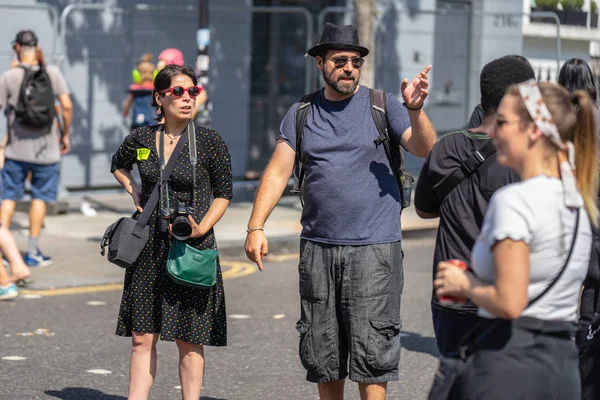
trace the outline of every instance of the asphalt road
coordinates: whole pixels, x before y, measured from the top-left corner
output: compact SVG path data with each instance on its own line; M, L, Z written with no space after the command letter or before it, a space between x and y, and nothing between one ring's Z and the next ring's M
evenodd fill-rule
M0 302L0 399L126 400L130 339L115 336L114 331L120 299L120 291L49 296L34 298L21 297L13 301ZM295 327L299 314L297 287L297 256L283 256L267 263L263 273L254 273L225 281L227 303L229 344L226 348L206 348L206 373L202 400L318 399L316 386L307 382L297 354L298 338ZM434 242L433 237L405 239L405 287L402 302L402 339L401 380L389 384L388 399L425 399L428 392L437 363L429 306L430 282L430 267ZM180 399L176 345L161 341L158 346L158 372L150 399ZM356 385L348 381L346 391L348 399L359 399Z

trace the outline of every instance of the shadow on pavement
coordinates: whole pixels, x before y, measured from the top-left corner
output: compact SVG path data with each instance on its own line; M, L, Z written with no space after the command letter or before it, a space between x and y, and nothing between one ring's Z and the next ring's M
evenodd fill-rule
M439 353L435 337L425 337L420 334L406 331L402 331L401 343L402 347L408 350L421 353L428 354L435 357L439 357Z
M43 392L48 395L63 400L127 400L127 398L122 396L106 394L98 390L86 388L80 388L68 387L70 388L65 388L59 391L55 390L50 390ZM228 399L201 396L200 400L226 400Z
M68 387L70 388L65 388L59 391L55 390L50 390L43 392L46 394L53 397L64 400L127 400L127 398L122 396L113 395L109 395L102 392L94 389L84 388L80 388Z

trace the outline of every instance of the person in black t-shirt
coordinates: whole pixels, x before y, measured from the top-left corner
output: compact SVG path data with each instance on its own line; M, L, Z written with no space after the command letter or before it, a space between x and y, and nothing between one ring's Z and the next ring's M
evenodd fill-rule
M433 261L434 277L437 264L442 260L457 259L469 262L473 245L482 225L489 201L496 190L510 183L518 181L518 176L515 171L497 164L495 151L469 176L456 185L449 193L440 199L439 183L478 151L483 149L489 140L489 133L495 129L497 124L495 112L506 90L510 85L520 83L534 78L534 72L530 65L513 56L506 56L488 63L483 69L480 76L481 104L484 114L481 125L471 130L467 129L448 133L438 141L425 161L416 186L415 201L416 212L422 218L440 218ZM450 356L457 350L460 339L473 325L477 317L477 307L472 303L447 305L443 306L432 292L432 314L435 333L439 351L444 356Z
M479 127L482 124L484 116L484 112L481 104L478 104L473 110L468 123L467 129L471 129ZM531 66L529 62L525 57L518 55L510 55L504 57L511 57L519 60L525 63L530 66Z

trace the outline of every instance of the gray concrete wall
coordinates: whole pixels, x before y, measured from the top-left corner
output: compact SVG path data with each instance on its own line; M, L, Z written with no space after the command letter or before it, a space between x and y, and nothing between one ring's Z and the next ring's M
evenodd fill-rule
M500 57L511 54L523 55L522 17L520 15L523 11L523 0L506 0L502 1L492 0L476 0L477 7L473 15L474 22L473 39L472 43L473 55L471 67L472 82L469 100L469 106L472 110L480 101L479 76L481 69L489 62Z
M164 48L175 47L183 51L187 65L194 66L196 58L196 33L198 21L195 0L180 0L168 10L113 13L111 8L120 7L129 10L140 2L131 0L104 0L107 10L93 11L76 11L70 14L64 27L66 34L64 43L57 39L57 50L61 60L59 64L70 88L74 107L74 119L71 134L72 151L62 159L62 183L68 189L99 187L116 184L110 172L110 159L115 150L129 132L130 118L124 119L121 115L121 106L132 80L131 72L140 56L148 51L156 57ZM51 52L52 34L51 22L47 12L13 11L2 10L2 4L46 4L56 7L61 13L68 4L80 3L76 1L49 0L36 2L29 0L4 1L0 3L3 21L0 31L0 70L3 63L7 67L10 60L10 43L18 29L33 28L40 38L40 45L47 54ZM164 6L164 2L157 0L144 0L145 4L152 6ZM181 12L174 8L192 6L192 11Z
M250 69L252 12L249 2L244 0L220 0L216 2L210 2L209 21L211 32L211 41L209 49L210 64L209 75L209 91L213 102L212 127L219 132L226 142L232 158L233 174L235 178L244 177L248 155L248 147L250 84L251 74Z

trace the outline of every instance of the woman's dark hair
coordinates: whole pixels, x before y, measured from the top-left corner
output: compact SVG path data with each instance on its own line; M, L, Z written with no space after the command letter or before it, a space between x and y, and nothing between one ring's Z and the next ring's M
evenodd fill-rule
M571 58L564 63L559 73L558 79L558 83L563 86L572 94L578 90L582 90L588 93L588 94L593 101L596 101L597 97L597 92L594 80L594 77L590 67L585 60L577 58Z
M189 66L180 66L173 64L169 64L159 71L154 80L154 87L152 95L152 104L157 110L161 108L156 101L156 93L171 87L171 83L173 78L179 75L186 75L191 79L194 85L197 85L198 81L194 71ZM164 115L161 109L161 113L157 116L156 120L160 121Z

